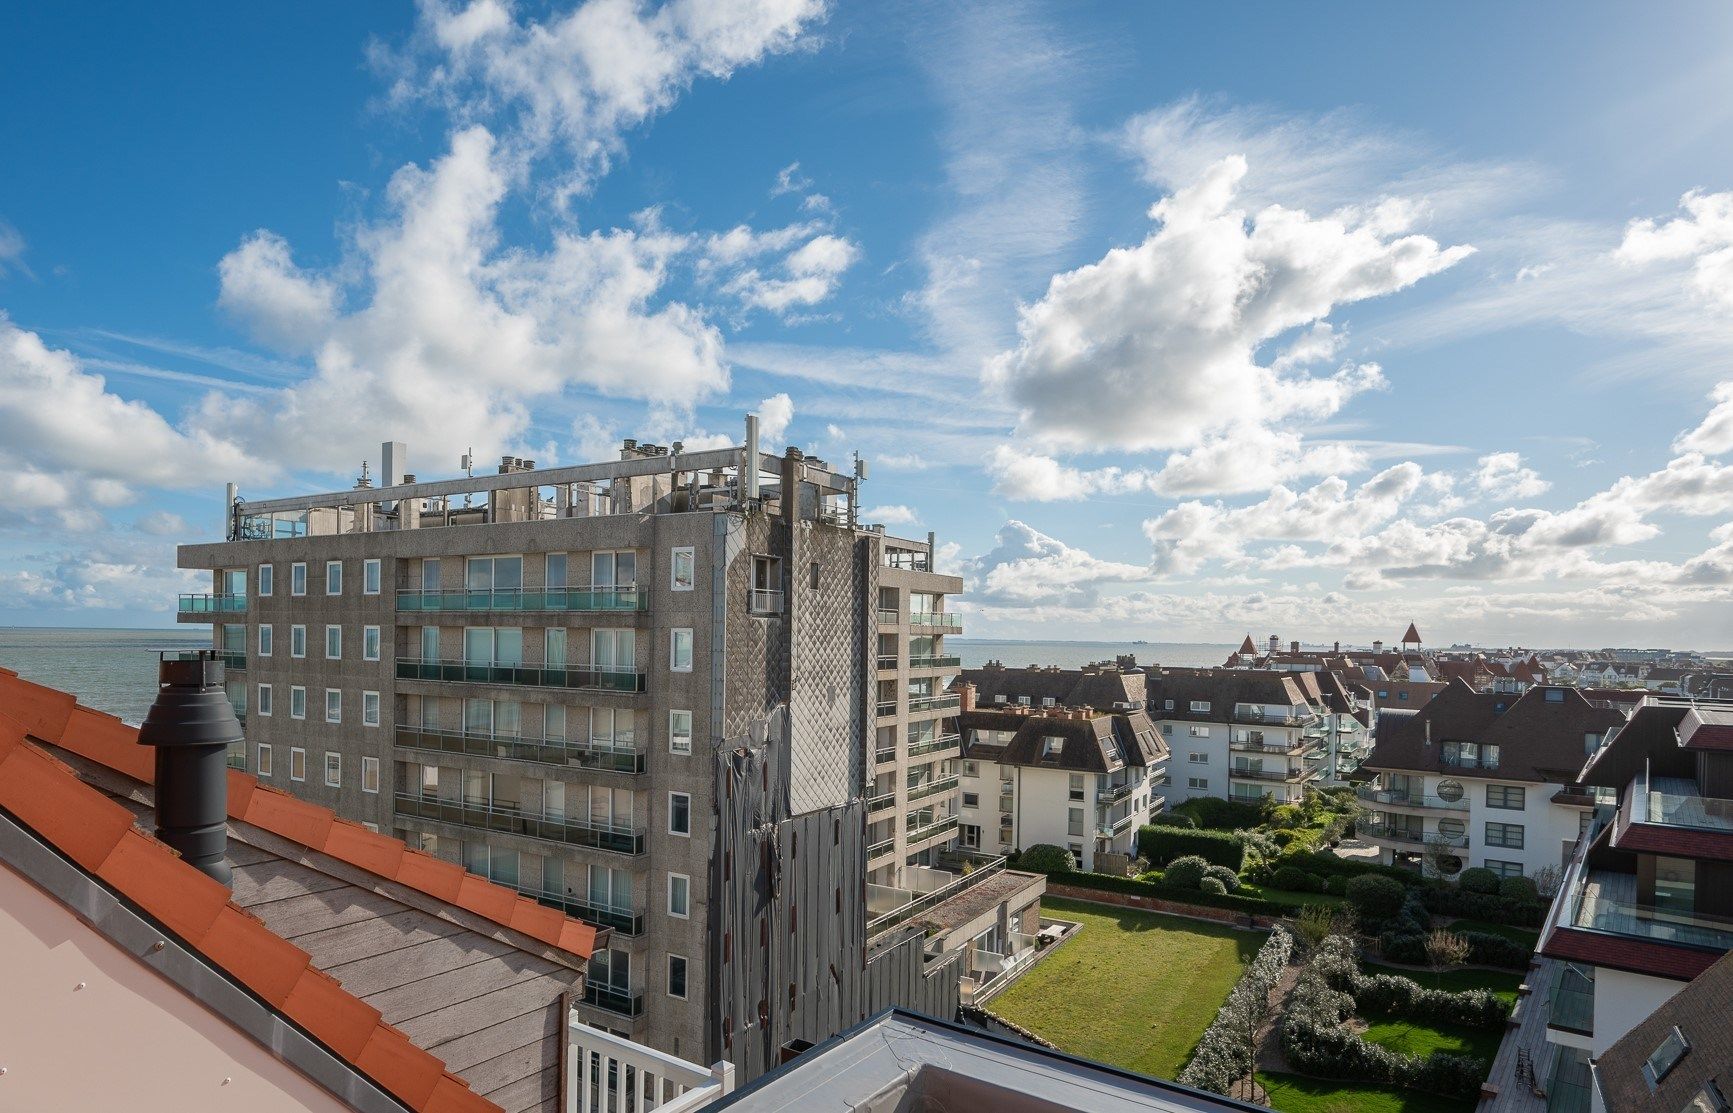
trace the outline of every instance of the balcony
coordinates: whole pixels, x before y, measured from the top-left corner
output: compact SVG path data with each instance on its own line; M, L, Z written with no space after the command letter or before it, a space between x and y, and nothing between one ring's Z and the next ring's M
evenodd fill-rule
M643 916L630 909L592 903L561 892L518 886L517 891L531 899L597 926L607 927L627 936L638 936L643 930Z
M630 855L644 853L644 835L643 830L609 824L593 824L566 817L538 815L505 805L468 800L447 800L401 792L395 796L397 814L461 826L548 840Z
M935 695L931 696L910 696L908 703L908 709L911 714L940 710L954 709L960 706L960 698L955 695Z
M643 1007L643 996L641 992L634 992L607 987L593 982L586 982L584 1002L588 1005L627 1017L636 1017L641 1015Z
M977 1005L1015 979L1034 959L1038 952L1034 937L1011 931L1009 953L996 952L980 948L970 948L970 973L963 976L961 990L966 1003Z
M621 693L641 693L645 691L645 675L636 670L533 666L473 663L464 661L397 658L396 663L396 679L556 688Z
M945 612L916 611L909 614L909 626L914 627L924 627L958 632L962 627L961 616Z
M1466 796L1454 800L1446 800L1440 797L1408 792L1404 790L1377 788L1367 784L1356 787L1356 795L1359 800L1371 805L1386 807L1465 812L1471 808Z
M876 705L876 715L879 717L891 717L896 715L898 708L898 701L893 699L888 701L878 701Z
M881 670L896 670L899 666L899 657L895 654L882 654L877 657L877 668Z
M941 669L960 668L961 664L960 656L948 655L922 655L910 657L908 661L910 669Z
M1298 783L1315 777L1317 772L1316 768L1267 769L1238 766L1230 766L1229 772L1230 778L1282 783Z
M890 748L880 749L876 750L874 755L875 765L881 765L895 762L899 753L894 746Z
M1733 799L1701 796L1696 780L1687 778L1650 778L1646 771L1637 779L1630 822L1722 831L1733 830Z
M893 809L896 803L896 795L894 791L880 794L869 798L867 802L867 809L869 813L875 813Z
M953 733L940 735L925 741L907 743L907 753L910 758L918 757L933 753L960 747L960 734Z
M1568 925L1579 929L1609 933L1636 939L1721 952L1733 950L1733 920L1703 915L1693 911L1668 909L1638 902L1637 875L1597 869L1585 871L1568 894Z
M1456 849L1466 849L1468 845L1468 836L1448 836L1420 828L1391 825L1373 820L1357 823L1356 830L1361 837L1379 842L1400 843L1421 847L1435 845Z
M1311 748L1316 742L1312 739L1301 738L1293 741L1230 741L1229 746L1230 751L1282 755L1297 755Z
M893 852L895 848L895 838L883 840L870 844L867 849L867 855L869 862L874 859L882 857Z
M611 587L575 589L511 589L444 591L401 590L397 594L398 612L416 613L504 611L511 612L610 613L647 611L649 606L649 590L635 587Z
M749 614L763 616L782 614L784 607L784 593L778 590L758 589L748 589L747 608Z
M908 790L907 799L911 802L929 797L957 787L959 779L955 774L938 778L918 786L911 786Z
M878 622L882 625L896 625L900 624L901 620L900 612L896 609L892 608L879 608L877 614Z
M1273 710L1257 704L1236 704L1233 713L1235 721L1285 726L1298 726L1313 723L1318 720L1318 715L1308 708L1301 711L1287 710Z
M436 728L418 728L399 724L396 729L396 742L399 746L484 757L495 757L639 775L645 771L645 755L637 750L580 743L533 739L514 734L441 730Z
M223 594L180 594L177 601L177 616L240 614L245 613L248 607L247 597L243 595Z
M1004 868L1004 857L992 856L968 873L957 875L956 879L922 894L907 902L869 920L866 931L870 937L906 921L992 877Z
M911 846L928 839L954 831L958 824L957 816L948 816L924 825L909 824L906 830L906 844Z
M246 654L242 652L218 651L215 658L223 663L227 672L244 671L246 667Z
M1111 839L1125 832L1135 825L1138 816L1134 813L1129 813L1117 819L1106 823L1097 823L1095 831L1095 837L1103 839Z
M1127 798L1135 791L1137 786L1128 782L1105 789L1098 788L1095 801L1098 806L1108 806L1119 802Z

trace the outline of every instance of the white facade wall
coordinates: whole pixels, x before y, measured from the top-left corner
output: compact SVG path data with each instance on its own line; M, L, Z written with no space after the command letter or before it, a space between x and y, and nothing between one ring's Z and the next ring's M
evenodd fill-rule
M1230 725L1224 721L1207 723L1158 719L1160 711L1152 709L1150 713L1170 751L1167 773L1172 782L1163 789L1169 807L1193 798L1208 796L1224 797L1228 796L1228 784ZM1193 786L1194 779L1203 783ZM1195 754L1202 760L1192 760Z
M1638 1024L1645 1020L1663 1004L1689 983L1676 980L1649 976L1603 967L1595 969L1595 1005L1591 1054L1597 1057Z
M1552 803L1552 797L1565 786L1558 783L1528 783L1465 775L1461 771L1444 774L1419 773L1427 800L1441 799L1440 783L1454 780L1462 786L1461 801L1468 805L1468 811L1406 808L1367 800L1367 805L1376 812L1420 818L1426 835L1452 832L1451 821L1459 822L1468 847L1457 852L1466 867L1485 867L1490 862L1519 862L1524 876L1532 876L1545 866L1562 867L1567 861L1583 826L1583 818L1591 809ZM1487 823L1522 826L1522 847L1490 846L1487 839ZM1488 805L1488 789L1503 787L1523 789L1523 809L1494 808ZM1373 837L1385 849L1381 859L1388 865L1397 853L1418 853L1422 848L1406 843L1396 843ZM1388 774L1381 783L1389 784Z
M1161 792L1144 767L1127 768L1126 777L1134 786L1127 798L1106 807L1107 814L1125 814L1128 809L1137 817L1103 846L1097 836L1097 821L1103 810L1098 803L1103 778L1094 773L1079 773L1062 769L997 764L993 760L966 759L961 765L958 796L960 823L980 828L980 850L995 854L1043 843L1069 848L1078 856L1081 869L1093 870L1098 849L1124 854L1134 853L1137 828L1145 822ZM1002 842L1001 786L1007 781L1012 785L1009 839ZM1072 799L1073 777L1081 778L1082 800ZM1081 812L1081 834L1073 833L1072 811ZM969 795L974 794L975 804L968 804Z

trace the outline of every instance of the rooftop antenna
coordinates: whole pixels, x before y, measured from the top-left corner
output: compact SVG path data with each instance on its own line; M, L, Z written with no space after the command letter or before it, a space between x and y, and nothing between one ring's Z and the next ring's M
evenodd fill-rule
M460 466L464 469L467 478L473 478L473 447L469 447L460 459ZM464 509L470 508L472 496L470 492L466 491L463 500Z

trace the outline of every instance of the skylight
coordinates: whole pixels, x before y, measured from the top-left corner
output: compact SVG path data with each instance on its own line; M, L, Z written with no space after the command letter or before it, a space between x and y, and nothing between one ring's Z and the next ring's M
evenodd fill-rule
M1675 1025L1666 1037L1644 1063L1643 1073L1652 1090L1678 1064L1690 1049L1690 1045L1679 1028Z

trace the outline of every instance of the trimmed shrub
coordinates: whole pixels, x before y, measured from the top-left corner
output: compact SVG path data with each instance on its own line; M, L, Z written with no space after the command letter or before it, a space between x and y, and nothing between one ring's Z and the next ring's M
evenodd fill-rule
M1408 1019L1427 1024L1444 1024L1487 1029L1502 1027L1509 1014L1508 1006L1488 990L1444 991L1425 987L1410 977L1388 974L1367 975L1361 971L1351 937L1333 936L1319 948L1312 968L1321 972L1331 987L1352 996L1360 1013Z
M1538 927L1544 918L1546 906L1537 901L1515 900L1502 896L1464 891L1460 888L1437 888L1425 890L1422 895L1427 908L1435 913L1524 927Z
M1277 867L1290 864L1307 872L1333 877L1339 876L1345 878L1364 875L1378 875L1390 877L1406 887L1416 887L1425 884L1425 880L1416 871L1358 860L1342 858L1328 852L1316 851L1311 852L1289 851L1273 863Z
M1470 950L1468 961L1473 964L1499 967L1519 971L1526 970L1534 952L1523 945L1499 935L1488 933L1468 931L1459 933L1469 942Z
M1211 864L1202 857L1193 855L1179 858L1169 863L1164 871L1164 881L1169 887L1191 889L1198 888Z
M1501 897L1521 903L1532 902L1537 904L1540 900L1540 893L1534 880L1525 876L1502 877L1499 884L1498 892Z
M1194 819L1189 815L1174 813L1165 813L1152 817L1148 822L1149 826L1178 828L1185 829L1196 829L1198 825Z
M1048 873L1076 871L1077 867L1076 859L1068 849L1052 844L1036 844L1023 850L1017 861L1018 868Z
M1205 869L1205 879L1214 879L1220 882L1226 892L1232 892L1237 890L1241 884L1239 876L1232 870L1224 866L1210 865Z
M1215 797L1198 797L1178 805L1171 812L1188 815L1194 819L1200 828L1212 830L1236 830L1257 827L1262 821L1261 805Z
M1178 858L1196 856L1204 858L1208 864L1222 865L1237 872L1244 866L1244 842L1237 834L1211 830L1193 830L1145 825L1138 831L1138 853L1155 865L1164 866Z
M1364 875L1351 879L1346 886L1345 895L1364 921L1383 921L1397 914L1403 904L1405 893L1401 885L1391 878L1375 875Z
M1287 964L1293 951L1293 938L1286 930L1278 926L1260 948L1199 1042L1177 1080L1182 1084L1226 1095L1234 1084L1250 1072L1253 1062L1242 1033L1249 1027L1247 1017L1261 1017L1268 1008L1268 996Z
M1293 910L1287 906L1257 897L1237 893L1215 894L1196 889L1186 889L1168 885L1159 872L1151 872L1139 877L1131 878L1084 871L1055 872L1048 874L1058 884L1102 891L1150 897L1182 904L1221 908L1244 914L1279 919ZM1020 863L1018 868L1028 868Z
M1473 867L1461 871L1457 879L1458 888L1466 893L1487 894L1495 895L1499 893L1501 876L1489 869L1482 867Z
M1310 875L1296 866L1282 866L1274 871L1269 884L1276 888L1294 891L1304 891L1310 888L1309 881Z
M1204 876L1199 883L1200 891L1215 895L1225 895L1228 890L1220 877Z

